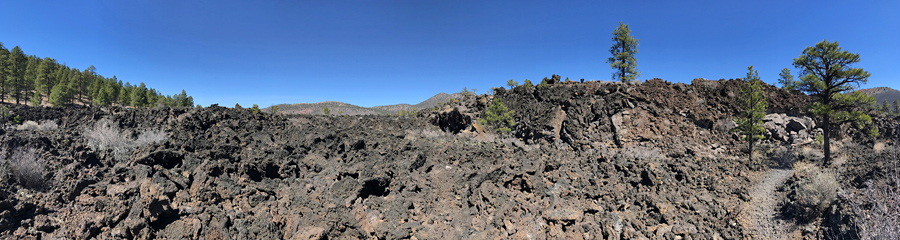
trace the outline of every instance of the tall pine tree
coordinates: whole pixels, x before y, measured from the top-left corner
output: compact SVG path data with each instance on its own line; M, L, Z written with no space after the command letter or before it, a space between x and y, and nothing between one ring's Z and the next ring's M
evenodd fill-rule
M119 97L119 101L121 106L132 106L131 104L132 88L133 88L130 83L126 82L125 84L120 91Z
M39 97L41 92L45 93L48 97L51 92L52 88L56 82L56 78L55 69L57 64L54 59L48 57L43 60L38 67L36 79L35 84L35 92L39 94L34 95Z
M67 103L73 103L81 97L80 84L82 80L81 73L78 69L72 68L69 74L69 80L67 86L67 98L66 96Z
M25 75L27 64L27 58L19 46L15 46L10 52L7 57L7 82L10 88L10 96L16 99L16 104L20 104L21 94L25 80Z
M815 102L811 106L811 113L821 118L824 132L824 154L826 166L831 160L831 150L830 141L832 134L832 124L841 124L847 122L855 123L859 126L871 123L871 117L859 110L876 101L871 97L854 90L861 84L867 83L870 73L860 68L853 68L849 66L860 61L859 54L854 54L847 51L842 51L837 42L830 42L824 40L812 46L805 48L800 56L794 59L793 65L799 69L800 79L796 89L811 96ZM877 133L877 129L872 128L869 133Z
M606 60L615 71L612 75L613 79L617 79L623 82L627 82L629 83L637 81L636 77L641 75L640 74L637 69L637 60L635 55L638 51L637 48L639 44L637 39L632 36L628 25L620 22L620 23L613 33L613 38L614 44L610 47L609 52L613 55Z
M66 106L69 102L69 80L63 77L60 82L53 86L48 98L50 103L53 107L62 107Z
M100 87L100 90L97 95L94 99L94 105L97 105L105 107L109 106L111 104L111 100L110 99L111 95L109 87L105 85L104 85Z
M135 88L133 92L132 91L131 103L132 101L131 106L138 107L146 107L148 103L147 100L147 94L148 90L143 82L141 82L139 86L140 87Z
M30 91L34 89L36 80L38 67L42 60L37 57L33 55L26 55L26 69L25 74L24 81L20 83L22 89L20 89L23 102L25 104L29 103L31 98L34 94Z
M7 79L8 79L7 75L7 71L8 65L7 60L9 53L8 49L5 48L1 41L0 44L0 102L5 102L6 96L8 89Z
M752 161L754 141L762 139L764 130L762 121L765 116L765 112L767 108L767 102L765 93L762 89L762 82L759 77L757 71L750 65L747 77L743 80L744 84L739 98L738 103L741 108L740 117L734 120L737 124L735 130L740 132L748 143L749 156Z
M893 113L896 114L900 114L900 101L896 100L894 100L892 104L893 108Z

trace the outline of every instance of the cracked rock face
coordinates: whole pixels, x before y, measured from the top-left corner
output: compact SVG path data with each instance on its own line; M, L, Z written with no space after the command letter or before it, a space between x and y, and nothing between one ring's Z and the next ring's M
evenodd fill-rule
M23 188L3 175L0 189L0 235L10 238L191 239L395 239L404 238L431 239L620 239L643 238L741 239L747 235L735 219L749 199L748 172L760 169L760 164L745 161L731 132L720 130L719 120L733 118L735 81L698 82L690 85L651 80L639 85L586 82L496 91L516 116L514 137L485 137L472 126L489 101L476 98L462 100L459 106L441 109L419 118L384 116L327 116L252 114L250 110L218 107L191 109L101 109L91 108L54 109L10 107L28 120L54 119L61 126L57 130L34 131L5 130L0 136L3 146L37 148L46 163L44 189ZM115 160L110 152L90 148L83 135L83 129L105 117L135 134L142 129L162 129L168 137L163 142L138 146L126 160ZM769 89L776 113L790 112L807 98ZM798 126L784 120L784 132L794 132ZM815 123L798 121L809 132Z

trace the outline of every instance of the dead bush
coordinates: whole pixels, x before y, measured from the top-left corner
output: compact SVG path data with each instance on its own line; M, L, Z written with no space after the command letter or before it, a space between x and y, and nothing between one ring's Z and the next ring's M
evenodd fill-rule
M631 146L632 147L627 147L623 149L618 153L625 157L628 158L643 160L647 160L659 157L660 155L660 149L655 147Z
M29 130L37 130L39 125L37 122L31 121L26 121L21 124L16 126L15 125L15 129L20 131Z
M893 155L893 165L892 170L884 178L867 181L865 188L850 203L855 214L855 222L859 239L900 239L900 161L898 155L900 151L894 151L889 155Z
M786 168L792 166L797 159L799 153L795 150L793 146L782 146L775 149L771 152L770 157L773 160L777 167Z
M58 125L55 120L44 120L39 127L40 130L49 131L56 130L58 129Z
M122 161L128 158L136 148L150 144L162 142L167 140L166 133L161 130L142 130L136 139L132 139L132 132L127 130L120 129L117 124L110 120L106 119L102 119L90 127L84 129L84 135L87 139L88 146L97 151L111 151L113 158L118 161Z
M785 205L788 211L789 215L793 215L799 222L809 222L821 216L836 199L839 185L832 171L824 170L813 164L805 162L798 162L793 165L794 169L794 180L793 184L794 188L788 197L791 201Z
M3 174L12 177L20 186L35 188L43 186L44 182L43 176L45 163L40 157L37 151L33 149L16 149L7 159L6 154L7 150L5 148L0 151L0 160L2 160L2 165L6 166L7 174Z
M161 130L148 130L150 129L141 131L137 138L134 142L134 145L137 147L163 142L167 140L167 136L165 132Z
M728 118L724 119L719 119L714 123L714 127L717 131L725 133L730 133L736 126L736 124L732 118Z
M41 122L40 124L34 121L26 121L21 124L16 126L16 130L21 130L19 131L28 130L39 130L43 131L50 130L54 130L58 129L58 126L54 120L46 120Z
M129 156L132 152L133 148L130 143L131 142L128 136L130 133L123 131L113 122L107 119L103 119L98 121L91 127L84 129L84 135L87 139L88 146L97 151L111 151L113 156L117 160L123 160Z

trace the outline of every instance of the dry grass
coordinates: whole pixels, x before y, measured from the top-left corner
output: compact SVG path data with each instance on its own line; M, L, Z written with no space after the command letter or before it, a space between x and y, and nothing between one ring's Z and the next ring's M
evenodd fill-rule
M142 130L136 139L132 139L132 135L131 131L121 130L116 123L107 119L102 119L90 127L84 129L84 135L87 139L88 146L97 151L111 151L114 159L118 161L122 161L128 158L136 148L150 144L164 142L167 138L166 133L161 130Z
M47 131L54 130L58 129L58 125L57 125L55 120L45 120L40 123L40 124L34 121L26 121L21 124L16 126L15 128L20 131L29 130L33 131L34 130Z
M804 146L800 149L799 153L803 158L812 161L816 161L820 160L824 158L824 153L822 148L820 147Z
M798 158L798 152L794 150L794 146L783 146L775 149L771 152L771 159L776 163L778 167L786 168L792 166Z
M43 186L44 182L43 173L44 173L45 163L40 157L36 149L16 149L7 159L6 154L7 150L4 148L0 150L0 164L7 166L6 170L8 171L7 175L11 176L16 182L22 186L35 188Z
M884 150L886 146L885 142L881 141L878 142L873 145L873 149L876 153L880 153Z

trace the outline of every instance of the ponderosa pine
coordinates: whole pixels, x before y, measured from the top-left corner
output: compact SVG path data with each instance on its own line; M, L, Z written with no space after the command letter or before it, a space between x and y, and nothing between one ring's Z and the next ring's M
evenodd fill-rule
M821 118L824 132L824 154L826 164L830 164L831 156L830 139L832 135L831 125L849 122L854 123L858 126L872 123L871 117L859 110L875 102L873 97L854 90L861 84L867 83L870 73L860 68L853 68L849 66L860 61L860 55L841 50L837 42L830 42L824 40L812 46L805 48L800 56L794 59L793 65L798 68L800 77L796 89L811 96L815 102L811 105L810 110L812 114ZM877 134L877 129L870 129L870 134Z

